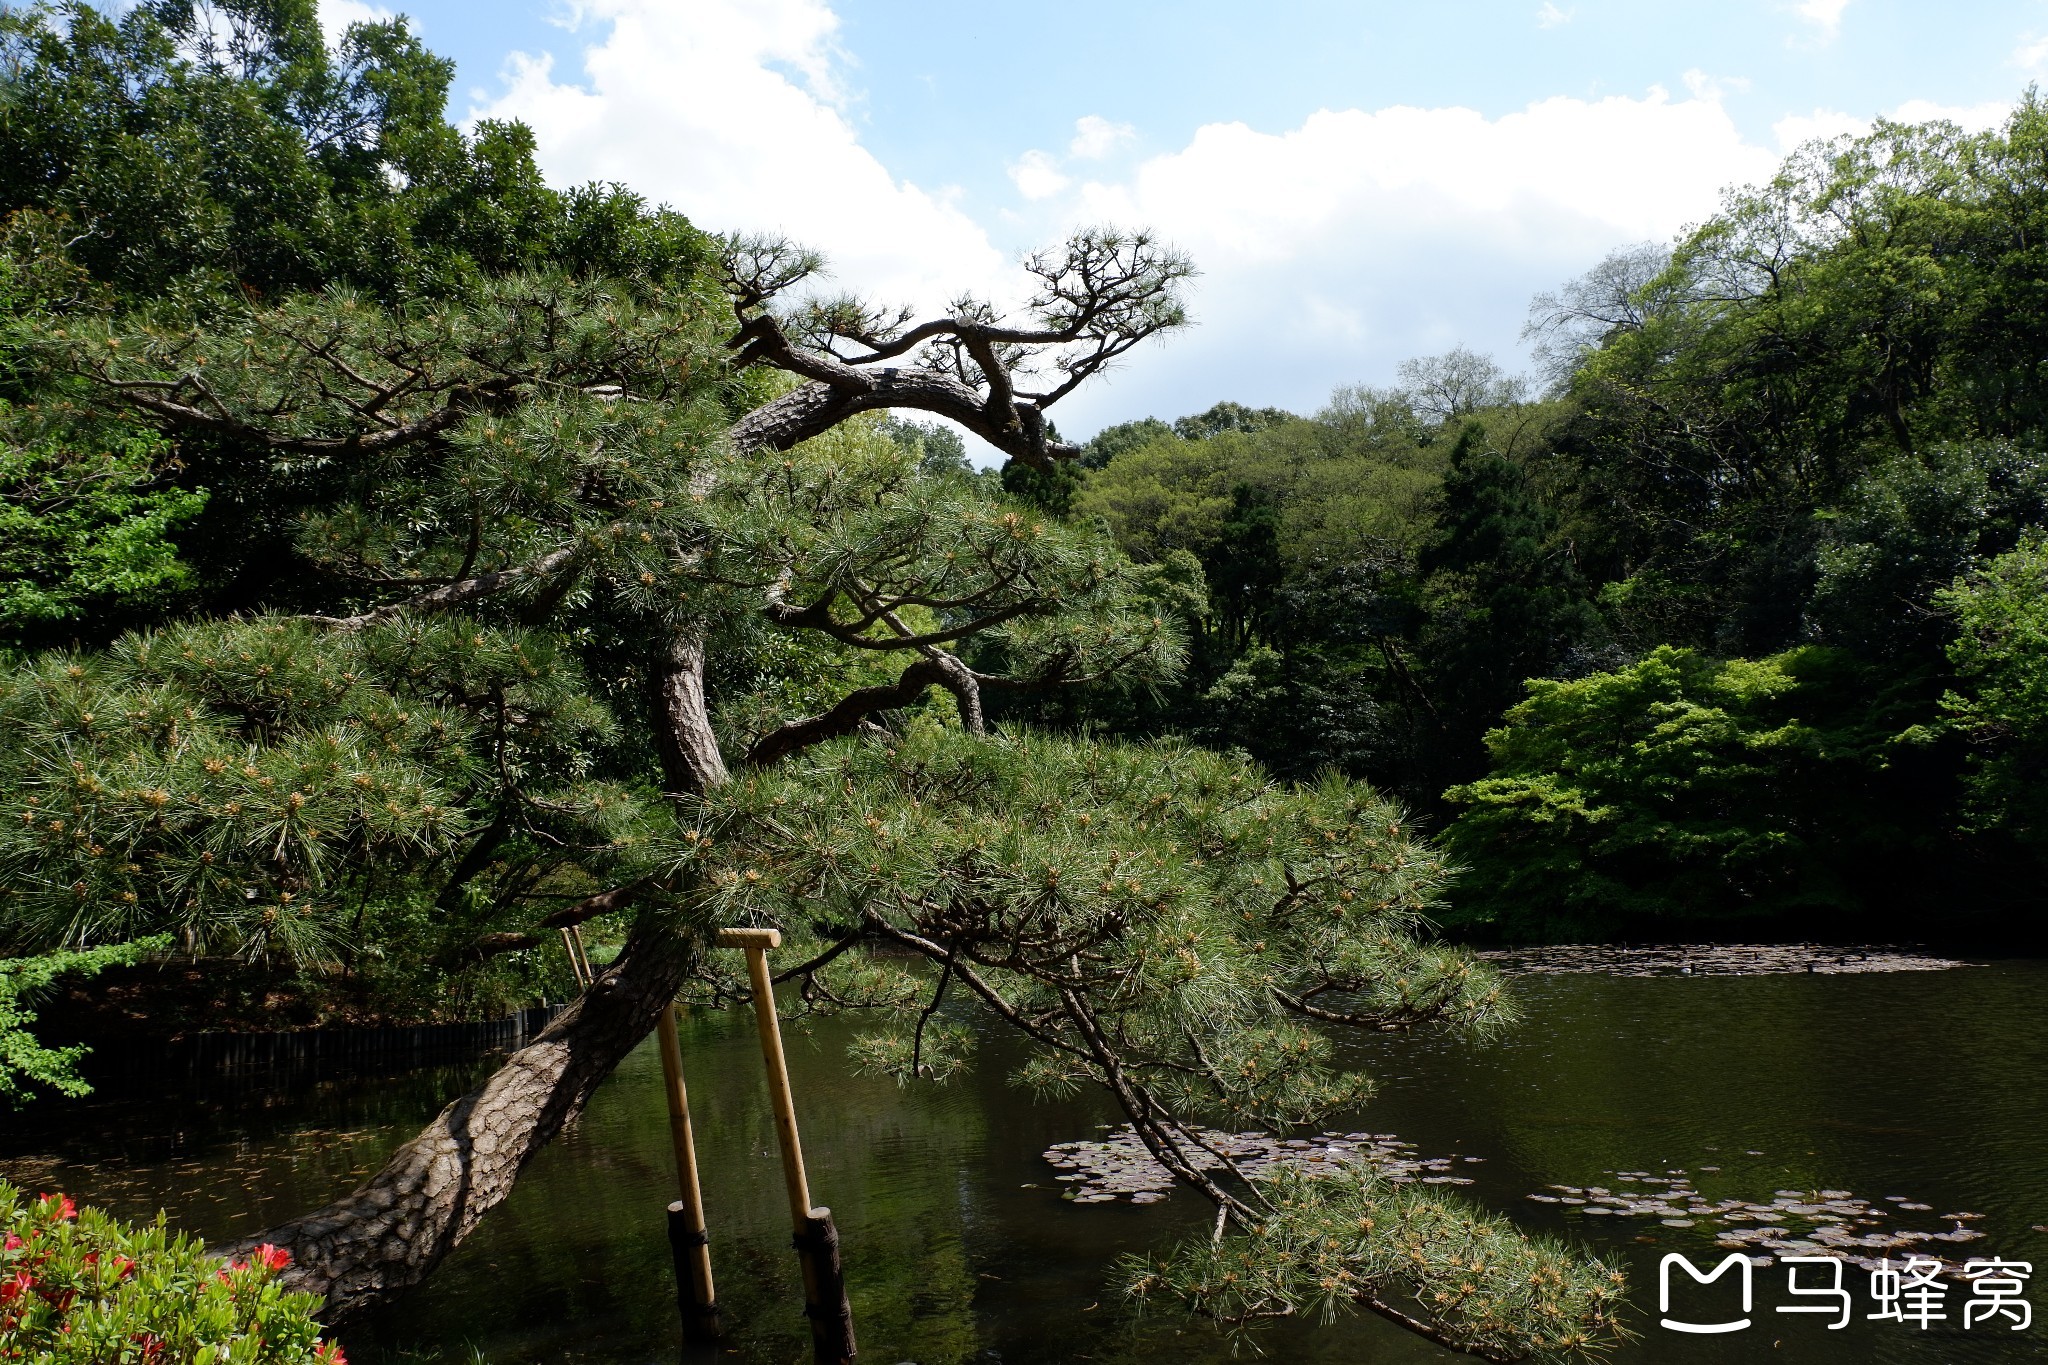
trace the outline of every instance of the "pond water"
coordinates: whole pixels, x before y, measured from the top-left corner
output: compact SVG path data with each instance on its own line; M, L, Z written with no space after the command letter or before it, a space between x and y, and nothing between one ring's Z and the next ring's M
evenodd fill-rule
M1570 1237L1627 1263L1639 1339L1613 1357L1620 1362L2013 1362L2048 1358L2048 962L2004 962L1941 972L1660 978L1566 975L1517 978L1526 1021L1485 1047L1385 1035L1352 1045L1382 1086L1369 1106L1328 1126L1397 1134L1425 1156L1458 1156L1464 1194L1536 1231ZM1230 1361L1232 1345L1209 1330L1158 1316L1134 1323L1106 1285L1118 1256L1206 1230L1205 1207L1184 1192L1148 1206L1064 1202L1046 1148L1103 1134L1112 1113L1093 1098L1039 1105L1006 1088L999 1042L972 1078L940 1090L845 1075L844 1024L790 1032L789 1053L815 1198L835 1209L864 1360L886 1362ZM602 1090L573 1132L539 1157L513 1196L418 1292L342 1335L356 1365L434 1360L675 1362L681 1350L662 1212L675 1187L656 1054L650 1040ZM96 1097L0 1118L0 1176L143 1218L164 1207L174 1224L214 1239L246 1233L343 1192L489 1063L393 1076ZM1939 1253L2030 1261L2041 1271L2026 1295L2040 1311L2031 1331L1960 1327L1963 1287L1948 1292L1948 1321L1928 1329L1866 1319L1865 1276L1849 1273L1857 1320L1836 1332L1818 1315L1783 1315L1785 1267L1758 1269L1753 1327L1720 1337L1679 1336L1656 1325L1657 1258L1676 1250L1706 1269L1727 1253L1713 1242L1728 1224L1601 1216L1527 1198L1555 1186L1617 1188L1618 1173L1682 1172L1706 1202L1825 1190L1928 1210L1895 1214L1897 1227L1952 1228L1940 1215L1968 1211L1983 1238ZM745 1018L689 1023L686 1055L728 1341L690 1358L751 1363L809 1359L759 1055ZM1454 1358L1368 1315L1321 1326L1287 1323L1259 1335L1268 1359L1286 1362L1423 1362Z

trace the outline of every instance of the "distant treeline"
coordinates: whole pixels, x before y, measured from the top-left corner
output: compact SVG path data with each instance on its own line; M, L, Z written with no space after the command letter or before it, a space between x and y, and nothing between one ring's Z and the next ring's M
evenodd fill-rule
M1882 123L1869 136L1809 147L1672 247L1632 246L1533 306L1529 328L1543 371L1532 384L1465 350L1406 364L1392 389L1343 388L1313 417L1223 402L1196 416L1111 426L1063 478L1012 467L1004 482L1061 513L1106 521L1132 556L1160 564L1157 596L1196 642L1186 675L1148 699L1067 698L1032 719L1131 734L1178 731L1245 750L1289 777L1333 767L1386 786L1444 828L1466 872L1448 919L1481 932L1544 936L1754 933L1775 925L1811 934L1968 932L2018 943L2039 939L2048 830L2048 109L2031 93L1996 133Z

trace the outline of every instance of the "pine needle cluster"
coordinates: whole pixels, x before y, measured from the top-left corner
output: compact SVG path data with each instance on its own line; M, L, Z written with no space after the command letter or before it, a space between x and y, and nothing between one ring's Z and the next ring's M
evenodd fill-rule
M1392 1183L1365 1168L1350 1166L1322 1174L1282 1167L1260 1181L1271 1212L1240 1235L1188 1242L1162 1257L1138 1256L1124 1262L1125 1291L1142 1304L1162 1297L1238 1332L1267 1319L1315 1315L1324 1321L1364 1306L1457 1351L1496 1361L1564 1362L1608 1351L1630 1335L1619 1319L1625 1279L1620 1269L1550 1240L1531 1237L1501 1218L1481 1214L1463 1201Z

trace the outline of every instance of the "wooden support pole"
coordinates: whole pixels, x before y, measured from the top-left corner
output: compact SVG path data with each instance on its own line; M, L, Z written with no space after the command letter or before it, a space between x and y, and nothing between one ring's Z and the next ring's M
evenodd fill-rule
M760 1041L766 1067L793 1226L793 1243L800 1256L816 1365L851 1365L857 1352L836 1231L829 1208L812 1206L766 953L780 944L780 932L773 929L722 929L717 937L721 946L745 949Z
M676 1006L672 1003L664 1008L658 1032L667 1100L681 1199L668 1207L668 1230L677 1281L678 1302L686 1339L693 1341L714 1341L723 1334L715 1297L707 1228L682 1063Z
M564 926L559 931L572 971L572 975L579 989L586 989L590 983L587 962L579 957L577 943L573 937L571 928Z

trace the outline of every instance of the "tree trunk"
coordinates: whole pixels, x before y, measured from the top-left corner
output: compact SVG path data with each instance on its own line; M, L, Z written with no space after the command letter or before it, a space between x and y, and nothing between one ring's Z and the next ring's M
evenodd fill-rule
M244 1254L267 1241L292 1253L284 1279L290 1288L326 1296L324 1320L341 1320L426 1277L512 1188L523 1167L576 1116L615 1066L650 1032L682 983L690 952L665 932L637 926L619 960L531 1044L517 1052L477 1089L446 1107L420 1134L402 1146L365 1186L329 1206L224 1249L225 1254Z
M670 792L700 794L724 783L729 775L709 717L704 688L705 652L701 637L681 633L673 638L653 669L654 727L659 757Z
M651 1032L682 984L697 946L643 915L615 964L536 1039L399 1149L366 1185L332 1205L222 1250L231 1256L267 1242L291 1252L288 1287L325 1296L324 1321L341 1321L424 1279L511 1190L523 1167L575 1117L623 1058ZM660 654L652 671L655 734L666 781L673 792L700 793L725 782L728 772L711 726L704 691L705 653L701 638L678 635Z

